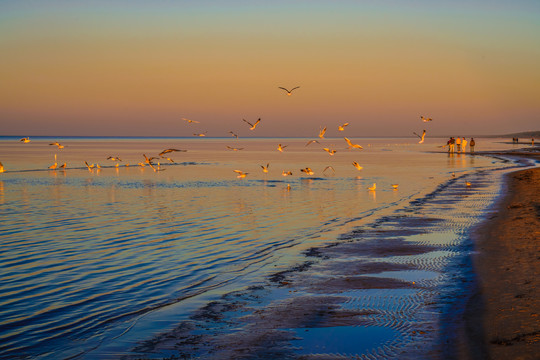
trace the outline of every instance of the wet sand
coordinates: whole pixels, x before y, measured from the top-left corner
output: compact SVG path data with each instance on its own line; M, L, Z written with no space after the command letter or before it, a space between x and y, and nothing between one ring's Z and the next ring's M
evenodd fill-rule
M466 332L461 340L466 349L460 358L475 359L479 358L494 359L540 359L540 353L540 168L534 168L509 174L507 180L507 192L496 211L487 222L477 229L474 235L477 253L473 258L474 269L478 277L478 288L468 305L465 317L466 325ZM529 154L540 161L540 155Z

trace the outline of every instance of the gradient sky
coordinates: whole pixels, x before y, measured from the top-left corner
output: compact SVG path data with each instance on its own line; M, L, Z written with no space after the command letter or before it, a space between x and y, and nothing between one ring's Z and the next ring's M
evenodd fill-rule
M244 136L316 136L320 126L328 126L327 136L338 136L335 126L348 121L347 136L407 136L427 128L428 134L441 135L499 134L540 129L540 0L438 1L411 0L351 1L257 1L73 1L0 1L0 135L190 136L195 132L208 131L208 136L229 136L228 131L233 130ZM242 119L253 121L260 117L263 121L252 133ZM302 86L290 97L277 87ZM187 125L181 117L199 120L200 124ZM423 124L419 115L433 117L433 123Z

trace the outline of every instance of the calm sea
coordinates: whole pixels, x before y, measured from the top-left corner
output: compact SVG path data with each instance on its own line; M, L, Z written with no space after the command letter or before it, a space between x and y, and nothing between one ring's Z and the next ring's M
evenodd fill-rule
M307 145L309 139L159 138L36 138L25 144L17 138L0 138L0 159L6 171L0 175L0 358L69 358L115 343L126 346L172 326L209 297L246 286L297 263L303 251L311 247L335 241L339 236L364 223L374 221L426 195L453 177L486 170L510 167L512 163L489 157L458 154L449 156L441 146L447 139L427 139L423 145L412 139L353 138L364 150L350 149L342 138L326 139ZM477 139L476 151L509 149L513 146L498 139ZM170 152L156 160L154 168L136 165L168 148L188 151ZM66 169L48 170L55 162ZM235 169L247 173L246 178L238 178ZM299 170L310 167L315 174L309 175ZM63 149L48 144L55 141L65 145ZM283 152L276 151L279 143L286 146ZM357 162L364 168L357 171L352 162ZM338 150L333 156L323 147ZM89 171L84 162L97 165ZM122 161L107 160L118 156ZM375 183L376 191L367 190ZM268 164L268 174L261 171ZM282 176L290 170L293 176Z

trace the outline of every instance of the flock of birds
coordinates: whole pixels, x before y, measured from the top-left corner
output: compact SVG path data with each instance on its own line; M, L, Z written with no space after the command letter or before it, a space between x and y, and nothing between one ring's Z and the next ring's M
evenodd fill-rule
M169 153L178 152L186 152L187 150L170 148L164 150L155 157L149 157L143 153L144 161L136 165L141 167L150 166L155 172L163 170L160 162L164 160L174 163L175 161L168 156ZM355 149L362 150L363 148L360 144L356 144L346 137L343 137L349 149ZM47 168L52 170L57 169L65 169L68 165L65 163L58 165L56 153L54 156L55 162ZM255 122L251 122L245 119L241 119L249 126L250 131L254 131L261 122L261 118L258 118ZM108 156L107 160L116 162L115 167L119 167L122 160L117 156ZM86 161L83 162L90 171L101 168L100 164L90 164ZM291 96L293 91L301 87L297 86L290 89L282 87L277 88L284 90L288 96ZM239 170L232 170L237 174L237 178L245 178L249 173ZM424 129L420 136L417 132L412 133L420 138L419 143L424 143L426 132ZM327 130L326 126L320 128L318 137L323 140ZM299 170L310 176L314 175L313 170L308 167ZM337 150L326 147L321 148L332 156L336 154ZM57 142L49 143L50 146L56 146L58 150L64 149L65 146ZM186 118L181 119L189 124L197 124L201 122ZM348 122L338 126L338 131L343 132L349 124ZM268 162L266 165L261 165L263 173L268 173L270 165ZM351 163L358 170L364 169L357 161ZM194 136L205 137L208 131L198 133L193 133ZM283 152L287 145L278 144L277 150ZM325 173L330 170L335 173L333 166L327 166L322 172ZM243 148L239 148L227 146L227 150L238 151L243 150ZM317 140L310 140L305 145L306 147L314 143L321 143ZM19 140L24 143L29 143L31 138L25 137ZM371 191L376 191L376 182L367 189ZM433 119L421 116L422 122L429 122ZM292 175L291 171L283 171L281 175L286 176ZM233 137L238 138L238 134L232 131L228 131ZM0 172L4 172L4 167L0 161ZM397 189L399 184L392 184L393 189ZM290 184L286 187L290 190ZM123 166L130 166L127 163Z

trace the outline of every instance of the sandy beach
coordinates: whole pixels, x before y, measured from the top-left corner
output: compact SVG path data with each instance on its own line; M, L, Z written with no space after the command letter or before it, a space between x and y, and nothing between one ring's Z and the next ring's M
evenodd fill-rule
M478 288L468 305L466 313L466 350L461 357L472 359L484 358L489 359L538 359L540 352L540 263L540 174L540 167L511 173L507 177L507 192L490 219L475 231L476 254L473 258L474 268L478 278ZM540 155L530 155L538 160Z

